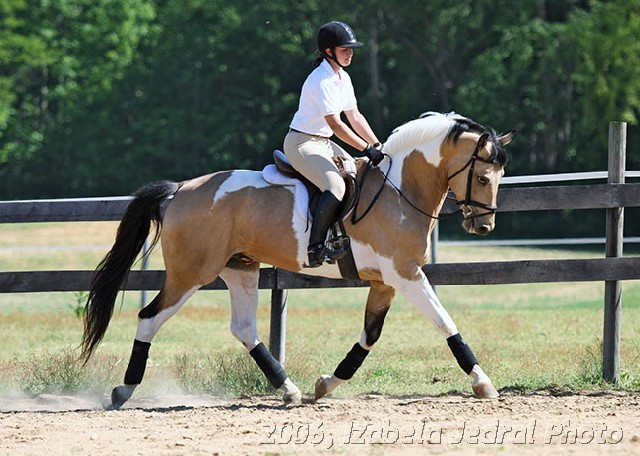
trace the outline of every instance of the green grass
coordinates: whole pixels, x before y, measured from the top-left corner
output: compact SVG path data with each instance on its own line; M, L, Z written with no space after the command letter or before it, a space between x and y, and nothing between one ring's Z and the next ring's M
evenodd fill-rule
M623 282L621 381L616 387L601 382L601 353L604 285L600 283L573 283L438 287L439 296L497 388L516 392L550 388L577 390L640 390L640 281ZM0 391L18 391L34 395L50 392L71 394L83 391L109 391L123 377L136 328L136 313L141 301L137 292L127 292L94 359L83 369L75 359L82 334L82 322L75 313L81 296L76 293L33 293L0 295ZM243 347L229 333L230 311L227 291L200 291L162 329L153 342L145 380L136 395L176 389L192 393L203 392L234 397L267 393L272 391ZM470 391L470 382L457 365L441 336L419 312L402 297L397 297L387 318L382 337L355 378L336 391L337 397L375 392L389 395L440 394ZM311 394L318 375L332 372L353 344L360 338L367 289L290 290L287 320L287 371L304 393ZM106 223L0 225L0 263L3 270L92 269L108 249L46 251L33 249L33 245L76 246L111 245L116 224ZM592 250L492 247L441 247L438 261L445 262L556 258L583 258L603 256ZM270 292L262 290L258 322L261 339L268 342ZM162 268L161 254L153 253L151 268Z
M75 351L67 348L58 352L52 353L45 350L38 354L30 353L3 364L0 371L6 391L26 393L35 396L45 393L54 394L72 394L92 392L103 392L106 385L114 384L117 380L114 369L117 362L113 356L109 358L102 356L99 362L94 361L85 367L78 360Z

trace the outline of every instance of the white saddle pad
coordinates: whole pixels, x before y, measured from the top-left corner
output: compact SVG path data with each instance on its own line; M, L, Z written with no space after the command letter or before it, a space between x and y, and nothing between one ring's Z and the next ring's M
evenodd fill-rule
M291 186L294 196L294 203L295 211L304 219L305 219L311 216L308 212L309 204L309 196L305 185L300 180L286 176L279 172L274 164L269 164L262 171L263 178L269 183L274 185Z

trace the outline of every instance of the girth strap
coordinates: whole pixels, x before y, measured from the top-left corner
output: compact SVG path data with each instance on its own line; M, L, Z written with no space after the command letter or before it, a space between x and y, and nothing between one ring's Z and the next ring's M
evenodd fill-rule
M347 251L346 255L337 262L339 267L340 272L343 278L348 279L357 280L361 279L358 272L351 247L350 238L347 236L343 221L339 220L336 225L338 226L344 240L345 244L343 247Z

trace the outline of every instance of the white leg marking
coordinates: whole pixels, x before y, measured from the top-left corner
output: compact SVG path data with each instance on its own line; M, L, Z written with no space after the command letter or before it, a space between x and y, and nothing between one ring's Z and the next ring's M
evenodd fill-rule
M230 329L232 333L249 351L261 342L258 337L257 324L257 310L259 302L258 288L259 270L246 271L234 270L229 268L225 268L220 275L227 285L231 296L231 320Z
M452 336L458 332L455 324L435 293L427 278L421 270L419 274L419 280L408 280L399 276L394 267L391 260L385 258L380 261L383 277L385 283L395 288L419 309L421 313L428 318L445 338Z
M296 404L302 402L302 394L298 387L287 377L283 385L278 389L283 395L283 401L288 404Z
M177 303L159 312L158 314L151 318L143 319L139 319L136 337L137 340L150 343L159 330L161 326L179 310L182 306L202 285L197 285L184 294Z
M348 380L338 378L334 375L329 375L325 374L320 377L316 382L315 387L315 399L317 400L333 392L333 391ZM367 350L371 350L373 346L367 345L366 341L367 339L366 331L363 330L361 337L358 343L363 348Z
M346 380L340 379L332 375L328 375L324 374L316 381L315 388L315 399L317 400L333 392L337 387L346 382Z
M257 328L257 310L259 302L258 286L259 270L242 271L225 268L220 275L227 285L231 296L231 307L232 315L230 328L233 335L250 351L260 343ZM302 394L298 387L288 378L278 390L283 394L283 401L288 404L296 404L301 402Z
M472 388L475 394L480 398L496 398L500 396L498 392L493 385L490 379L477 363L469 374L473 379Z
M367 350L371 350L373 346L368 345L367 342L367 334L365 330L363 330L361 334L361 339L360 337L359 343L361 347Z

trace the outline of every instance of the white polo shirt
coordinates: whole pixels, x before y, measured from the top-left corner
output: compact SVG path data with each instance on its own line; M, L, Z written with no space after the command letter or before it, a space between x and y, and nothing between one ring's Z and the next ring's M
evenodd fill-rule
M326 59L309 74L302 87L298 109L293 118L290 127L301 132L330 138L334 133L325 120L325 116L351 110L357 108L357 102L351 80L347 72L340 68L339 74L335 72Z

